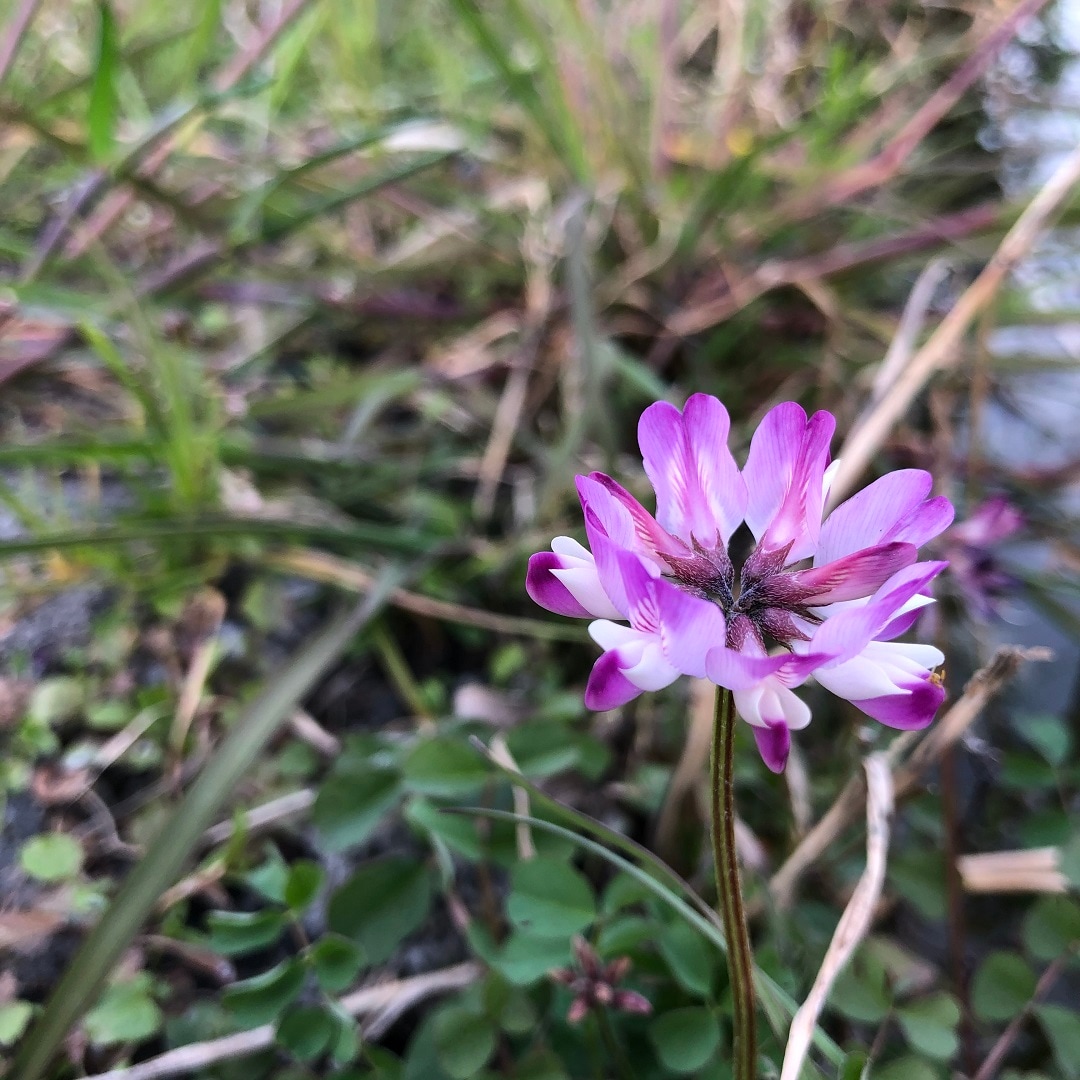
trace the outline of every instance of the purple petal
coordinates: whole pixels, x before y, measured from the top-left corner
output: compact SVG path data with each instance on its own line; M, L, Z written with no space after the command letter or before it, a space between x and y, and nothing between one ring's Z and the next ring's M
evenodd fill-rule
M605 711L621 706L638 696L642 691L625 677L620 669L620 657L615 649L602 654L594 665L585 692L584 701L587 708L594 711Z
M658 402L644 411L638 425L638 437L646 472L657 494L657 520L666 531L691 544L694 539L708 549L717 545L717 535L725 545L742 520L746 499L745 485L727 445L730 423L727 411L717 398L696 393L687 402L683 413L667 402Z
M903 730L921 729L929 725L946 696L944 688L935 680L927 679L909 693L900 693L851 702L859 709L874 719L887 726Z
M899 570L913 563L918 555L914 545L903 543L891 543L856 552L820 566L786 575L781 580L787 585L814 590L808 594L800 593L800 602L813 606L819 606L862 598L870 595Z
M925 562L914 564L899 571L881 586L870 602L862 606L849 608L827 618L825 623L814 633L808 646L809 651L833 656L833 664L842 662L858 653L896 618L907 601L922 591L929 581L943 570L948 564L943 562Z
M540 552L531 556L528 565L526 584L527 594L540 606L561 615L580 618L595 617L595 613L590 612L583 607L560 581L552 575L552 570L560 570L564 568L564 559L552 552Z
M783 773L790 753L791 741L790 731L785 723L775 722L762 727L751 727L759 751L766 766L774 773Z
M919 547L948 527L952 520L953 510L951 503L945 498L926 499L932 488L932 476L923 470L909 469L888 473L846 501L830 514L821 529L819 550L815 556L815 566L832 561L856 551L894 541L907 542Z
M798 685L823 663L830 659L829 655L818 652L796 655L760 656L752 655L722 646L709 650L706 660L706 675L712 682L736 692L749 691L771 677L776 675L785 686Z
M590 512L595 514L605 533L620 546L655 559L660 554L685 555L688 549L663 530L654 519L629 492L606 474L595 472L586 477L577 477L577 486L588 523Z
M624 614L635 628L651 634L658 633L660 622L654 592L651 586L659 573L654 564L647 562L633 552L619 547L600 534L594 537L594 553L599 579L605 591L617 609Z
M974 509L967 518L952 529L949 538L974 547L985 547L1001 541L1019 530L1024 525L1024 518L1018 509L1002 494L986 500Z
M829 457L829 446L835 427L835 417L821 410L806 421L802 408L791 402L770 410L754 436L743 475L748 491L747 522L763 547L776 550L791 545L787 560L794 562L813 554L818 546L823 502L823 480Z
M726 635L725 619L719 606L683 591L665 581L657 581L655 585L662 646L665 655L671 664L685 674L700 678L706 675L706 657L710 650L724 643Z

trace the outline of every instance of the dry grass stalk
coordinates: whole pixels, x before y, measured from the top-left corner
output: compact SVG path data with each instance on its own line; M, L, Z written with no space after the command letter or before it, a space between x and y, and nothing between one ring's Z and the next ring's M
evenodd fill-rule
M829 506L835 506L850 492L894 426L903 416L933 374L957 364L964 353L958 346L977 315L990 303L1008 274L1030 253L1073 188L1080 180L1080 145L1064 160L1032 200L1006 235L987 264L926 342L912 357L905 369L899 373L886 394L866 412L850 433L841 451L839 468L830 493Z
M546 639L580 640L580 634L574 629L525 617L505 616L460 604L434 599L403 589L396 589L391 593L390 602L393 606L430 618L488 629L498 633L531 636ZM267 559L268 565L317 581L336 585L351 591L364 592L372 587L375 579L371 572L359 564L324 553L306 549L295 549L288 552L271 555Z
M137 1064L97 1074L86 1080L153 1080L199 1072L221 1062L249 1056L274 1045L275 1025L267 1024L256 1028L217 1039L183 1046ZM391 1011L396 1016L429 997L463 988L481 976L481 968L477 963L465 962L444 969L361 989L340 999L338 1005L354 1017L374 1015L376 1022Z
M892 773L886 754L876 752L865 763L867 791L867 858L866 867L840 920L809 994L791 1022L780 1080L798 1080L818 1020L835 980L869 930L884 885L893 801Z
M491 740L489 747L492 758L501 766L520 775L520 769L510 751L505 737L501 734L497 734ZM524 821L519 821L516 826L516 841L518 857L523 861L535 858L536 850L529 824ZM514 812L521 817L528 817L531 813L528 793L524 787L513 786L512 793Z
M1060 850L1054 846L1035 849L974 854L959 857L957 864L964 889L973 893L1004 893L1008 892L1043 893L1066 893L1069 882L1060 869Z
M972 676L960 697L942 718L920 737L920 733L910 732L895 740L889 749L888 756L894 775L894 795L899 798L917 787L925 771L940 755L944 749L957 741L981 713L986 704L1013 676L1024 661L1046 661L1053 655L1046 649L1024 649L1009 646L999 649L987 665ZM857 821L866 803L866 789L861 777L852 777L827 812L797 846L770 880L769 888L773 901L782 908L790 906L798 880L844 830ZM904 756L912 745L914 749L905 761Z

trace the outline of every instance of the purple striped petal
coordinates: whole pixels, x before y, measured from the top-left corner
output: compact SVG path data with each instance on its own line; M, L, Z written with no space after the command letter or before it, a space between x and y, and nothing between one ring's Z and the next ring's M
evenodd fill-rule
M705 548L717 547L717 537L725 545L742 520L746 502L746 487L727 445L730 426L729 414L717 398L697 393L689 398L682 413L668 402L658 402L644 411L638 424L638 438L646 472L657 494L657 520L663 529L691 545L695 539Z
M706 658L711 649L724 643L726 636L725 620L721 609L715 604L687 593L664 581L655 582L662 647L667 660L684 674L700 678L706 676Z
M948 527L954 514L952 504L943 497L927 499L933 484L931 475L923 470L909 469L888 473L843 503L831 513L822 526L818 551L815 555L815 565L821 565L863 549L894 541L910 543L920 547Z
M807 421L804 410L795 403L783 403L769 412L754 435L743 475L748 494L746 521L762 547L777 551L791 545L787 560L789 564L812 555L818 546L823 500L825 471L828 465L830 443L836 425L832 414L820 410Z
M656 559L659 554L685 555L689 549L663 530L654 519L629 492L606 474L595 472L586 477L577 477L578 492L588 521L590 513L594 514L606 534L621 547L633 550L644 556Z
M822 606L869 596L898 571L915 562L918 550L910 543L891 543L855 552L821 566L785 575L781 580L786 587L796 586L800 591L800 602L812 606ZM809 594L801 590L812 590Z
M706 675L712 682L737 692L749 691L767 679L774 677L787 686L799 685L819 666L832 658L824 653L783 654L775 656L755 655L721 646L709 650L706 660Z

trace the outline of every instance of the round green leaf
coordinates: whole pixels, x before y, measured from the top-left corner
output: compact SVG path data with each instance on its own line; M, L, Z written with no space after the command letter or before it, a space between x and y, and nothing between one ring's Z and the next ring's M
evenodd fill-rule
M470 1080L486 1063L494 1050L496 1030L489 1017L471 1011L459 1005L449 1005L440 1010L434 1021L434 1043L439 1064L455 1080Z
M1022 936L1026 948L1035 959L1051 962L1080 940L1080 906L1070 897L1055 895L1047 895L1041 897L1034 903L1025 916L1022 928Z
M1073 1080L1080 1078L1080 1013L1061 1005L1039 1005L1034 1010L1051 1046L1056 1061L1064 1077Z
M829 996L829 1005L856 1022L865 1023L878 1023L886 1016L891 1006L885 968L880 958L864 950L856 956L854 962L840 973Z
M207 918L210 932L209 944L212 949L226 956L239 955L269 946L278 939L286 924L285 916L278 911L242 912L216 911Z
M86 695L84 685L73 677L59 676L42 680L33 690L28 704L27 715L31 721L46 726L72 719L80 713L84 707Z
M714 976L719 964L719 955L713 947L703 940L699 932L683 921L666 924L660 931L656 939L657 945L673 976L687 990L698 997L705 997L711 994Z
M919 1053L937 1060L947 1061L955 1054L958 1044L956 1029L960 1016L960 1011L956 1003L948 994L938 993L903 1006L898 1015L899 1021L909 1045Z
M314 900L324 880L324 872L318 864L307 860L301 860L292 864L284 890L284 899L287 906L295 913L299 914L306 910Z
M706 1065L719 1048L721 1034L715 1014L709 1009L702 1007L688 1007L670 1011L656 1017L649 1025L649 1034L661 1063L669 1071L684 1074L695 1073Z
M312 810L312 819L332 851L340 851L364 841L369 837L385 814L397 803L400 795L400 778L395 770L350 764L350 768L333 773L321 786Z
M335 994L344 991L353 983L363 964L364 957L362 951L353 941L336 934L327 934L318 940L312 947L309 953L320 987L327 992Z
M83 851L78 841L66 834L50 833L34 837L24 844L20 853L20 865L24 872L38 880L50 882L68 879L77 875L82 866Z
M317 1006L292 1006L281 1018L276 1029L276 1040L300 1061L312 1061L326 1051L337 1033L337 1026L333 1018Z
M150 978L144 974L129 980L109 987L95 1008L88 1013L84 1021L87 1032L92 1042L98 1045L140 1041L154 1035L162 1025L162 1013L150 995Z
M596 912L594 896L586 879L570 865L551 859L537 858L516 864L511 873L511 893L507 901L507 913L512 923L532 933L549 937L569 936L589 925L594 920Z
M912 1056L907 1056L880 1066L874 1065L872 1073L872 1080L940 1080L939 1073L929 1064Z
M372 964L381 963L391 955L401 939L418 927L426 917L431 901L431 884L427 868L417 860L396 855L365 863L331 898L329 905L329 929L356 942Z
M223 1001L241 1027L250 1028L276 1020L300 993L304 982L304 967L300 961L293 959L281 963L263 974L234 984L223 993Z
M1028 963L1015 952L997 951L988 955L979 967L972 982L971 997L972 1008L980 1019L990 1022L1009 1020L1025 1006L1035 990L1036 978Z
M422 794L450 797L469 794L481 787L488 777L488 769L482 757L467 744L460 740L447 737L437 737L419 743L404 760L403 769L406 785L413 790Z
M518 930L512 933L502 948L492 954L488 962L509 982L518 986L526 986L536 982L552 970L569 965L571 958L570 942L568 937L551 938L532 934Z

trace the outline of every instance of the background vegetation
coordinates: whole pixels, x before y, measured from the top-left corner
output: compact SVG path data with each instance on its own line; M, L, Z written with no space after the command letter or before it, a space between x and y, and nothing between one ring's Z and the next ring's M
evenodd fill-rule
M0 793L0 1050L15 1077L155 1077L725 1077L728 1007L710 894L702 744L712 700L685 682L609 715L587 715L581 692L594 653L582 627L546 617L524 597L524 562L558 533L581 534L572 475L601 467L644 491L633 426L646 403L705 390L726 401L741 445L769 405L792 397L856 426L982 268L1055 161L1077 142L1068 5L955 3L533 0L202 0L194 4L9 0L0 32L0 555ZM1056 646L1051 664L1005 658L961 739L908 770L873 928L831 995L805 1075L882 1079L1080 1077L1076 688L1076 199L1068 196L1056 232L1004 286L981 299L975 324L877 448L873 468L931 467L963 518L994 495L1020 511L1024 527L1003 546L947 534L937 551L957 567L929 633L945 648L953 699L1000 642ZM762 1075L777 1076L792 1011L807 993L864 862L860 762L894 738L823 695L784 780L769 775L745 739L736 764L745 860L768 1020ZM774 875L844 789L859 805L787 890ZM620 1010L607 983L648 999L651 1015ZM957 863L957 856L996 852L998 863Z

